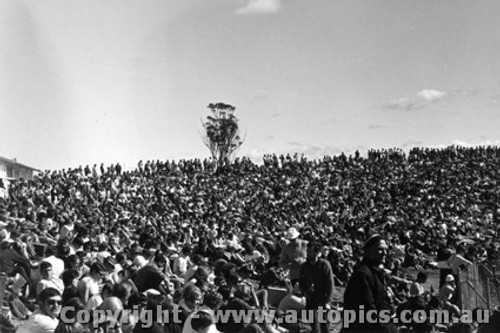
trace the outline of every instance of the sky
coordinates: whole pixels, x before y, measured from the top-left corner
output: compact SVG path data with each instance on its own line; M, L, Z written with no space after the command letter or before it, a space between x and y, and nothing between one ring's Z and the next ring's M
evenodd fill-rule
M221 102L233 105L245 140L238 154L258 161L267 153L300 153L310 158L382 148L442 147L454 144L469 145L500 145L500 18L500 1L496 0L0 0L0 155L43 170L120 162L127 168L134 168L138 161L202 158L211 156L202 141L202 121L209 113L208 104Z

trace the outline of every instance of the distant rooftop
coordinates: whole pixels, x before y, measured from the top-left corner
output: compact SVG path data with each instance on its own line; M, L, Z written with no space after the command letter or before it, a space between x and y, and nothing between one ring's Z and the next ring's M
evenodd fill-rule
M18 163L16 158L10 159L3 157L0 156L0 162L5 162L3 163L11 164L19 166L36 171L40 171L40 170L26 165L21 163Z

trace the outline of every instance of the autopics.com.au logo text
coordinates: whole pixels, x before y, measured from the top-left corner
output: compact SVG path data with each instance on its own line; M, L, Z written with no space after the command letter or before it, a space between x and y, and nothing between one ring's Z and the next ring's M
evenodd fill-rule
M397 316L386 310L379 311L371 310L364 310L362 306L359 311L320 308L316 310L305 310L299 311L291 310L280 312L273 310L226 310L208 311L214 323L231 323L284 324L311 323L315 321L322 323L339 324L347 328L352 324L356 322L360 323L399 324L422 323L427 322L431 324L448 324L458 322L472 323L474 318L479 323L487 323L490 313L486 310L477 311L474 317L472 311L463 311L461 317L453 317L450 312L442 310L433 310L429 311L419 310L414 311L404 310ZM181 311L177 308L166 310L160 306L155 310L147 310L135 308L131 310L99 310L101 309L75 311L73 307L63 307L60 316L60 320L66 323L78 322L84 324L88 324L98 327L104 324L112 326L130 325L139 323L145 328L151 327L155 322L160 324L173 323L183 324Z

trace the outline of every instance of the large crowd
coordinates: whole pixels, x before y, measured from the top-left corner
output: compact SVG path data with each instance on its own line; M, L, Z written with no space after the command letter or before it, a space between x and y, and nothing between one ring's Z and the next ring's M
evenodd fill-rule
M383 264L387 273L386 302L396 312L417 296L427 305L446 306L455 296L440 297L440 285L435 286L435 291L421 289L426 271L436 269L436 262L461 257L460 264L478 262L494 263L499 257L500 199L500 147L465 148L454 146L442 149L415 148L407 152L397 149L368 151L367 156L355 155L327 156L320 160L309 160L301 156L266 155L261 166L244 157L218 169L211 160L141 161L134 170L124 170L119 164L42 172L32 180L18 180L10 185L8 198L0 199L0 272L7 274L2 323L9 329L9 317L30 318L19 327L18 332L34 331L37 325L48 325L58 332L80 332L80 327L60 322L54 314L48 322L32 319L60 305L88 309L121 309L130 313L131 319L120 330L128 333L145 330L132 315L131 309L159 306L182 311L182 323L158 323L148 329L176 333L204 332L205 325L212 332L303 332L323 330L307 323L289 327L272 324L209 323L210 319L198 320L200 310L267 308L293 305L306 307L310 281L301 274L301 266L309 264L308 245L331 271L332 283L337 287L347 286L366 250L366 240L376 233L387 241L387 256ZM452 332L457 326L441 327L408 325L398 330L414 331L436 329ZM295 255L302 258L294 264L285 262L283 250L296 242ZM288 294L275 305L270 287L287 287ZM404 274L408 266L421 272L419 279ZM341 307L343 302L337 296L326 300ZM459 316L460 304L450 304ZM445 275L442 284L452 279ZM82 331L93 328L80 325Z

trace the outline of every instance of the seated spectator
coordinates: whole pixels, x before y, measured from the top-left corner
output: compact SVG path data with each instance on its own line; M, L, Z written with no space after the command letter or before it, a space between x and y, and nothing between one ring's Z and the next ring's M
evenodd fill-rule
M39 309L33 313L33 315L24 323L18 328L17 333L53 333L58 325L59 322L58 317L61 311L62 299L61 294L57 289L51 288L47 288L42 291L38 297Z
M44 260L39 266L42 279L37 283L36 294L39 295L44 289L49 288L53 288L57 290L62 294L64 292L65 286L62 280L55 276L51 274L52 268L52 264Z
M102 263L96 262L90 267L90 271L89 276L82 278L79 282L77 287L80 298L87 308L92 309L96 307L102 303L101 290L100 284L101 284L106 274L106 271Z
M155 289L159 291L164 294L168 294L168 288L169 282L168 278L162 271L162 269L166 263L165 257L160 254L154 257L152 262L148 263L137 271L133 279L134 282L137 288L141 293L149 289Z
M46 251L46 256L48 256L41 261L49 262L52 266L51 275L52 275L59 278L64 270L65 268L65 264L63 260L59 258L55 255L56 251L53 247L48 247Z

